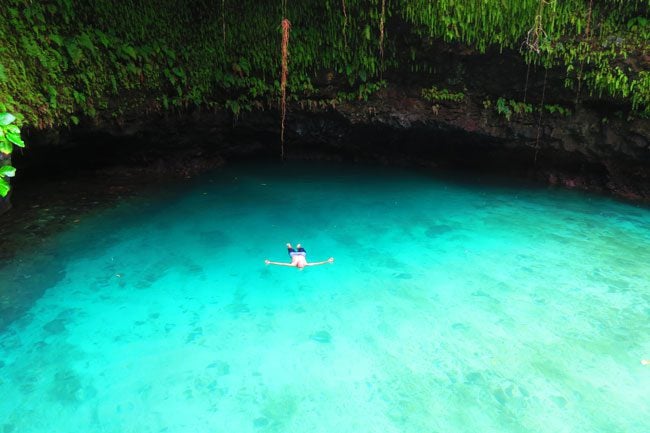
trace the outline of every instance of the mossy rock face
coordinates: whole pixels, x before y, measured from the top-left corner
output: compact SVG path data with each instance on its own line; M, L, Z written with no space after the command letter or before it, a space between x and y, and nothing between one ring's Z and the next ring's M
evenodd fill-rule
M83 125L102 117L119 121L134 112L176 112L193 107L223 108L238 117L246 111L277 105L280 92L280 22L286 17L293 23L289 43L289 73L287 85L289 100L301 100L314 107L367 99L383 87L383 78L400 71L400 77L416 75L431 79L423 89L439 84L438 98L460 101L465 81L460 67L451 83L434 82L444 64L430 61L428 49L438 43L445 43L448 51L466 55L489 53L497 63L503 51L516 51L520 60L562 70L560 85L575 98L591 94L614 99L631 109L650 115L650 74L645 56L650 38L647 2L612 0L593 2L588 0L488 2L465 0L382 2L375 0L304 0L283 11L280 3L249 0L226 2L195 0L158 0L141 3L136 11L128 0L99 0L55 3L6 0L0 10L0 34L6 35L0 55L0 92L8 109L21 115L20 124L42 129L50 126Z

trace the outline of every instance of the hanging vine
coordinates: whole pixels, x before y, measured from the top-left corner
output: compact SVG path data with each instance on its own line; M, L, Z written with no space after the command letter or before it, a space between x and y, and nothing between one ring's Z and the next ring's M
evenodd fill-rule
M282 31L282 48L281 53L282 57L281 64L281 101L281 158L284 159L284 137L286 113L286 90L288 71L288 52L289 34L291 25L289 19L285 18L281 21Z
M385 15L385 1L387 0L382 0L381 6L380 25L379 51L380 53L380 75L383 71L384 55L384 37Z
M226 30L225 9L225 0L222 0L221 5L222 30L223 38L223 45L224 55L226 52Z
M577 76L577 86L576 103L578 102L580 97L582 85L584 68L585 59L585 55L582 53L580 61L580 67ZM590 33L590 29L592 17L593 5L593 0L590 0L588 10L587 21L585 30L586 44L589 45ZM579 47L580 48L584 47L585 52L588 52L588 49L583 42L580 42Z
M537 159L539 151L542 127L542 121L544 105L545 95L547 80L548 72L548 68L545 68L545 73L544 78L542 95L539 108L538 126L537 131L535 150L534 160L534 164L537 165Z
M524 87L524 92L523 103L525 104L527 100L527 94L529 79L530 75L531 63L529 60L527 67L527 70Z
M535 53L539 59L542 47L542 44L546 41L548 37L543 25L543 20L544 6L549 4L549 0L539 0L539 4L537 10L534 20L534 25L527 33L523 46L527 47L530 53ZM535 146L534 163L536 166L540 145L545 95L547 83L549 65L543 65L544 69L544 77L541 100L540 103L536 139ZM527 59L528 64L524 94L524 105L526 102L531 63L535 60L529 56Z
M543 27L543 16L544 6L549 2L546 0L540 0L537 12L535 18L533 27L527 32L526 38L523 44L528 47L528 49L535 52L539 54L540 52L540 43L546 39L547 35Z
M343 25L343 29L342 31L344 42L344 46L347 53L348 48L347 35L347 23L348 19L346 7L346 0L342 0Z

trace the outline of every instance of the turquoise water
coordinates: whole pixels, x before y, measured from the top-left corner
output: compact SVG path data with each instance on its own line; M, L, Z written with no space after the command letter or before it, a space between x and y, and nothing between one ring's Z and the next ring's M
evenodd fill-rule
M645 433L650 430L650 368L639 363L650 356L650 210L571 192L443 180L423 173L368 167L303 163L280 166L248 165L231 167L165 193L129 201L82 221L48 245L48 260L39 259L55 278L21 316L0 332L0 432L59 432L415 432L612 432ZM285 242L303 243L312 262L334 256L335 264L299 270L264 265L264 259L287 261ZM4 267L1 274L15 287L35 280L25 272L27 257Z

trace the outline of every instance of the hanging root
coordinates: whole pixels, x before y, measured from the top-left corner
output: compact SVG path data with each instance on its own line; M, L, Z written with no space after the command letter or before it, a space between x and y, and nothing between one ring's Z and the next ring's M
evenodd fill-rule
M383 66L384 53L383 46L384 35L385 15L385 0L382 0L381 8L380 25L380 33L379 46L380 56L382 67L383 70Z
M535 17L535 21L533 26L527 33L526 38L523 43L529 50L534 51L539 54L540 52L540 42L546 39L547 35L543 28L543 13L544 5L548 4L548 0L540 0L539 8Z
M580 66L577 77L578 85L576 96L576 104L579 102L580 98L582 83L583 74L584 68L584 58L583 56L580 62ZM585 34L588 44L589 43L590 35L590 29L592 16L593 4L593 0L590 0L588 11L587 21L586 25Z
M529 50L534 51L539 54L540 52L540 41L544 40L547 36L545 31L543 30L541 22L541 17L537 16L535 20L535 25L528 31L524 44Z
M288 72L288 50L289 34L291 25L288 19L284 18L281 23L282 29L282 57L281 66L282 70L281 75L281 158L284 159L284 136L286 112L286 87Z
M589 39L590 33L590 29L592 17L593 9L593 0L590 0L589 6L588 9L588 14L585 32L586 38Z
M547 67L545 70L544 81L542 95L539 109L539 113L537 133L535 150L534 161L534 165L537 166L537 161L539 150L542 126L542 120L544 105L545 94L547 81L548 71Z
M225 9L225 0L222 0L222 5L221 9L222 15L222 24L223 42L224 54L225 56L226 48L226 30Z
M549 0L539 0L539 6L535 18L534 25L527 33L526 38L522 45L526 47L531 51L540 54L541 48L540 46L543 41L547 39L547 35L543 27L543 16L544 6L549 3ZM537 165L538 154L540 149L540 142L542 130L542 121L548 72L548 68L545 68L544 82L539 111L535 148L534 161L534 165ZM527 72L524 99L524 104L526 99L528 83L530 71L530 64L529 62Z
M526 81L525 79L524 92L523 103L526 104L527 98L527 94L529 79L530 74L531 62L529 62L527 68Z
M343 31L344 45L347 52L348 45L347 42L347 35L346 31L348 18L347 14L346 5L346 0L342 0L342 10L344 19L343 24Z

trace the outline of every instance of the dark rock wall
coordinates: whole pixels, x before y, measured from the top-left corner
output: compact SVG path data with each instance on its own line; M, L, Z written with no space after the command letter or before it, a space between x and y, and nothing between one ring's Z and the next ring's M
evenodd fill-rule
M11 206L10 198L11 194L11 189L6 197L0 197L0 215L9 210ZM0 153L0 166L11 165L11 156L6 156Z
M380 161L391 164L410 164L455 169L483 170L528 177L552 184L609 193L633 200L650 202L650 120L631 116L626 105L563 88L564 71L528 67L515 52L478 54L470 49L442 44L422 48L434 68L432 73L422 74L403 71L386 76L389 86L365 100L333 104L329 98L345 86L334 73L326 73L319 84L320 100L294 102L288 105L285 151L288 158L325 158ZM279 114L276 109L260 109L235 116L227 112L199 110L173 114L162 114L136 106L132 112L119 119L99 118L69 130L32 131L27 134L28 150L15 158L21 175L56 174L62 170L97 169L108 167L136 167L142 171L188 176L222 163L222 159L259 158L280 159ZM494 107L498 98L528 103L535 110L531 113L512 114L509 120ZM432 86L464 94L461 102L424 100L421 91ZM538 110L549 103L571 109L569 116Z
M418 98L414 90L390 89L369 103L345 105L337 108L337 112L348 120L351 125L359 125L369 130L368 138L373 136L372 131L377 131L374 151L380 153L385 150L381 144L391 140L400 142L397 146L404 153L417 159L422 157L433 163L482 168L491 168L514 173L524 171L554 183L563 183L567 186L607 191L633 199L650 199L650 121L642 119L609 119L585 105L578 105L570 116L544 114L540 117L538 113L515 115L508 121L492 109L485 109L481 102L469 96L465 102L432 104Z
M604 123L595 110L580 105L572 116L543 115L540 123L538 113L516 116L507 120L493 110L486 110L479 101L470 97L461 103L440 103L432 110L432 104L418 97L418 89L391 86L369 100L309 110L296 103L289 107L286 128L285 155L292 159L374 160L390 164L417 165L453 169L457 168L523 176L563 186L611 193L634 200L650 201L650 122L643 120L628 121L613 119ZM114 166L143 167L161 174L192 175L228 160L257 158L280 159L279 114L274 109L241 114L238 119L227 113L198 111L181 115L140 117L119 124L101 123L75 129L31 137L30 151L17 159L23 175L33 175L56 167L98 169Z

